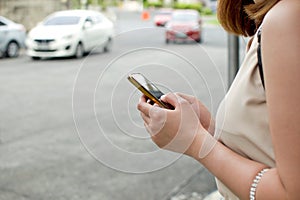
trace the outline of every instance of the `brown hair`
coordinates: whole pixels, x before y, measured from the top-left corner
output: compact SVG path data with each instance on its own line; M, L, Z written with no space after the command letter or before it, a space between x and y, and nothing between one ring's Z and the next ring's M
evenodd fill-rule
M254 35L257 29L260 25L262 23L263 19L266 14L276 3L281 0L256 0L256 3L252 0L218 0L218 19L225 30L234 34L248 36Z

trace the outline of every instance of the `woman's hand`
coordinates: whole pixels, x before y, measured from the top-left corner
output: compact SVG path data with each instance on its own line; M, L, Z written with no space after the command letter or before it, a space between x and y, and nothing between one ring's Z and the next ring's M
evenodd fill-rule
M189 95L181 93L175 93L175 95L177 95L181 97L190 103L194 111L197 115L203 127L212 135L214 135L215 128L215 124L214 120L211 115L211 114L204 104L201 103L196 97Z
M180 153L184 153L188 155L192 156L199 153L201 146L201 142L206 132L206 131L201 124L199 119L192 106L192 104L185 99L178 95L169 93L161 98L165 102L170 104L174 106L175 110L170 110L159 107L156 105L152 106L146 102L146 97L142 96L138 105L138 109L141 111L141 115L144 121L146 129L151 135L152 140L161 148L169 150Z

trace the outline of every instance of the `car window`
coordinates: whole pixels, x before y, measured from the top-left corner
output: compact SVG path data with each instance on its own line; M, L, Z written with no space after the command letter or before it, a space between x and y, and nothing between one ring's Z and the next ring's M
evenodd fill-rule
M95 23L100 23L104 20L103 19L101 15L97 15L93 16L93 19Z
M198 19L198 16L196 14L190 13L177 13L172 16L172 20L177 21L183 21L181 22L189 21L193 21Z
M161 11L156 14L158 15L171 15L173 13L166 11Z
M48 19L44 22L44 25L71 25L75 25L79 23L80 19L80 17L76 16L55 16L57 17L52 17Z
M91 22L92 24L93 21L91 17L89 17L91 16L87 17L85 21L87 22Z
M0 21L0 26L5 26L6 24L4 22Z
M94 21L91 16L88 16L85 20L85 22L91 22L89 23L94 24Z

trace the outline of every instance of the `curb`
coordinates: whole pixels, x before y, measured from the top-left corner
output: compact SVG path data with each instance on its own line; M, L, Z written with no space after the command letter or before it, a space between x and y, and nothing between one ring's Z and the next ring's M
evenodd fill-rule
M200 169L194 174L182 182L167 194L165 198L162 199L167 200L212 200L210 199L204 199L213 192L216 191L216 185L215 180L213 175L208 172L202 165Z

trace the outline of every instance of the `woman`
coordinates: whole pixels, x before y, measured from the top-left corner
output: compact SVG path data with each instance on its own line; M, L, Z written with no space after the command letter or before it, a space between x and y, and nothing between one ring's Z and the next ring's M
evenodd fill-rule
M229 91L219 108L215 122L203 104L194 97L183 94L168 94L162 97L163 101L172 104L176 109L168 110L148 104L145 95L141 97L138 108L145 123L146 128L151 135L152 140L160 147L173 151L183 153L197 160L216 176L219 190L225 199L300 199L300 142L300 63L299 59L300 55L300 0L256 0L255 4L252 0L219 0L218 16L221 23L226 30L233 33L253 37L250 41L248 51L244 61ZM259 74L257 51L259 45L257 35L259 29L261 33L261 53L263 74Z

